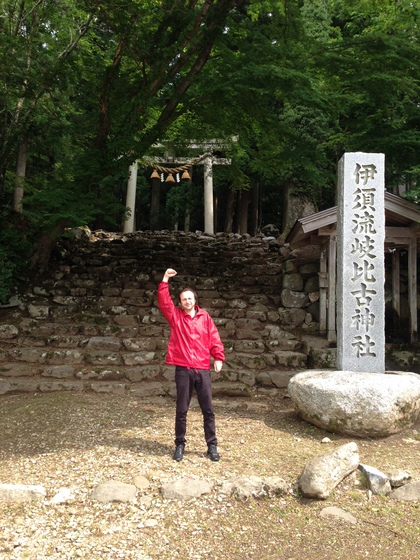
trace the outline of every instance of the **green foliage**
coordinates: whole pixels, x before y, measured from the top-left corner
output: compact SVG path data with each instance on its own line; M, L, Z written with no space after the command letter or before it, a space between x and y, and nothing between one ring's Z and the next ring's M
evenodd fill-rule
M13 280L16 267L14 263L9 259L9 255L5 248L0 247L0 267L2 271L0 278L0 304L6 304L8 301L12 292L13 284Z
M4 213L10 206L15 185L18 147L23 139L29 140L23 208L33 231L59 234L64 228L85 225L118 230L124 217L127 169L134 159L150 154L164 155L151 147L157 140L170 142L176 155L195 157L197 152L186 148L189 140L227 139L237 135L240 141L220 151L219 156L232 158L232 165L214 169L214 184L219 201L258 187L262 217L280 219L284 191L310 199L321 208L334 204L336 164L344 151L385 152L387 187L408 184L410 199L419 200L420 86L419 6L409 0L239 0L192 2L185 0L66 0L62 2L0 0L0 47L5 54L0 69L0 196ZM202 169L197 165L193 184L162 190L168 228L188 211L198 223L202 216ZM150 183L139 178L137 226L147 230L150 205Z
M32 239L26 223L20 216L4 212L0 212L0 304L6 304L17 286L17 281L26 278L28 266L28 260L32 246L33 239Z

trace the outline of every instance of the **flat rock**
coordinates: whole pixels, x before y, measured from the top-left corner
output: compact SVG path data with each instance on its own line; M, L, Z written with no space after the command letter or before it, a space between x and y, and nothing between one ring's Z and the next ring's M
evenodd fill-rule
M135 501L137 489L135 485L117 481L108 481L95 487L90 496L94 500L104 503L113 502L126 502Z
M163 497L172 499L187 500L200 497L201 495L210 493L213 488L213 484L205 480L201 479L179 478L181 479L176 479L162 485L161 490Z
M420 416L420 377L415 373L395 372L384 374L380 373L325 370L309 370L295 375L289 382L288 393L301 417L312 424L331 432L362 437L385 437L399 432L414 425Z
M75 495L73 493L70 488L63 487L59 489L59 490L50 501L49 503L52 504L57 504L66 503L74 499Z
M357 520L354 516L342 509L334 506L330 506L323 509L320 513L320 517L332 517L339 518L347 522L352 524L356 524Z
M288 491L287 483L282 479L278 477L269 477L271 476L262 477L254 475L242 475L222 484L221 493L230 494L241 500L246 500L250 498L259 499L285 495Z
M45 498L46 494L45 487L38 485L9 484L8 484L0 484L0 502L28 502L41 500Z
M142 475L138 474L134 476L133 481L134 484L138 489L143 491L148 489L150 487L150 483L148 479Z
M388 475L390 483L392 488L398 488L407 484L410 482L412 477L410 473L402 470L394 470L390 472L389 471Z

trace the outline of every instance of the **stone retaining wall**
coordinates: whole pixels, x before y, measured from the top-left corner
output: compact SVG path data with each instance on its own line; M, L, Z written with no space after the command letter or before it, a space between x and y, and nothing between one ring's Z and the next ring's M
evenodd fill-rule
M318 255L315 250L295 252L272 237L226 234L208 235L180 232L141 232L122 234L77 230L77 235L61 241L54 253L48 274L36 280L17 305L0 309L0 394L15 391L86 390L163 394L173 390L173 368L163 364L169 329L157 308L156 289L167 267L175 268L179 274L170 282L174 297L181 287L190 286L197 291L200 305L211 313L219 329L226 351L226 363L221 376L215 385L215 391L245 391L256 384L266 387L285 387L292 374L307 367L307 351L302 345L301 332L318 333Z

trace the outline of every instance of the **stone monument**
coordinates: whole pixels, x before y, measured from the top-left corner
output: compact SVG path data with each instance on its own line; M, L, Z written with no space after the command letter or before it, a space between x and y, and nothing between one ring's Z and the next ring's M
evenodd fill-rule
M385 373L385 296L384 292L385 276L384 260L385 218L384 196L385 192L384 173L384 154L345 153L339 163L337 198L338 209L337 216L337 368L342 371L374 372Z
M420 376L410 372L385 372L385 296L384 292L385 274L384 265L385 211L384 154L345 153L339 163L338 173L337 252L337 370L311 370L297 374L289 382L288 391L296 409L305 420L319 427L333 432L364 437L382 437L397 433L413 425L420 417Z

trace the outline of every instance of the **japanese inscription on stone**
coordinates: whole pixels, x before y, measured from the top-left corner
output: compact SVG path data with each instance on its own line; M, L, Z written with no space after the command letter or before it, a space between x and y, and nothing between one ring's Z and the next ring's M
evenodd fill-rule
M337 280L337 367L341 370L373 372L384 372L385 339L384 334L384 243L385 225L384 202L384 154L346 153L340 161L339 170L337 227Z

